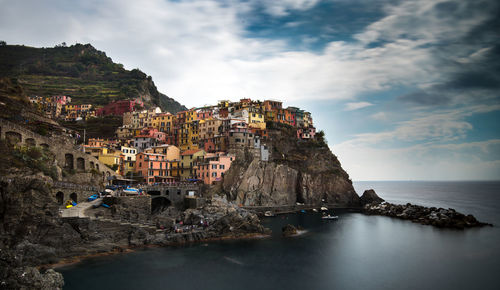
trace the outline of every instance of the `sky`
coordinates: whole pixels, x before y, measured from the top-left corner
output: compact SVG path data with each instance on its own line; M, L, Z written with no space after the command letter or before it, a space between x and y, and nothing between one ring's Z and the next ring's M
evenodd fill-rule
M21 44L39 47L52 47L63 42L68 44L89 43L129 69L138 68L152 77L160 91L189 107L213 104L222 99L238 100L242 98L283 100L285 106L298 106L312 112L316 128L324 131L329 145L353 180L500 180L500 3L496 0L284 0L280 1L252 0L170 0L44 0L0 0L0 39L10 44Z

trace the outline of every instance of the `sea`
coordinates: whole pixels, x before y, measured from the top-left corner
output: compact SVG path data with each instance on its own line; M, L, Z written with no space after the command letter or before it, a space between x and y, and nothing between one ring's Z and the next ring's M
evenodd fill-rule
M366 181L353 183L358 194L371 187L388 202L400 204L408 203L454 209L467 214L472 214L479 220L495 226L462 230L441 229L383 216L368 216L348 210L331 210L340 219L328 221L322 220L319 213L312 212L283 215L263 219L263 224L273 230L272 237L263 239L212 242L172 247L148 248L128 253L87 259L79 263L56 269L64 275L66 289L295 289L500 289L500 182L479 182ZM287 224L300 225L307 231L300 236L285 238L281 236L281 228Z

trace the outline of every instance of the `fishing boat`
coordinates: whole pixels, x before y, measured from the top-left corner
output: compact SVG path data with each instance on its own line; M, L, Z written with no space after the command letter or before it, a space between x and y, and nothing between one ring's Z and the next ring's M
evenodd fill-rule
M321 207L321 211L326 211L329 209L326 207Z
M270 211L266 211L264 214L264 216L268 217L272 217L276 215L274 213Z
M321 219L328 220L334 220L338 219L338 216L326 215L321 217L323 218Z

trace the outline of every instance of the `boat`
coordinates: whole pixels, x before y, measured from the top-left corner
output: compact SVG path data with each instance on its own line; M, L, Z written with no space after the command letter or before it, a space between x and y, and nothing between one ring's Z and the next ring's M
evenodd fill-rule
M95 200L100 197L99 196L98 194L94 194L92 195L88 198L89 203L90 202Z
M329 209L326 207L321 207L322 212L323 211L327 211Z
M318 212L318 210L316 209L312 209L313 212Z
M322 219L327 220L334 220L338 219L338 216L324 215L326 216L322 216Z
M274 213L270 211L266 211L264 214L264 216L268 217L272 217L276 215Z

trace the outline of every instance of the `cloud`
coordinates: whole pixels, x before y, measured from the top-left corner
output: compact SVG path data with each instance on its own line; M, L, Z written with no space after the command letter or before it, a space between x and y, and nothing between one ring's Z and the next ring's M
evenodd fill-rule
M349 102L351 103L346 103L344 110L345 111L351 111L361 109L366 107L373 106L374 104L367 102Z
M402 148L384 148L368 146L365 144L346 142L332 146L332 150L339 158L342 164L353 180L497 180L500 175L500 139L494 139L480 142L467 142L454 144L418 145Z
M376 113L371 115L370 117L375 120L382 121L386 121L388 119L387 114L388 113L382 112L378 112Z
M450 142L465 139L466 136L473 128L472 124L465 119L476 114L492 112L500 110L500 105L478 105L475 106L457 109L452 109L428 112L419 112L415 113L413 118L395 123L395 127L391 130L388 130L380 132L358 134L348 142L370 145L381 144L394 144L394 142L405 142L410 143L419 142L428 145L435 143Z
M314 0L244 2L234 1L164 1L156 0L140 2L130 0L84 1L73 1L71 6L61 0L53 0L48 3L37 1L17 1L10 3L0 13L0 34L10 43L51 46L64 41L68 43L89 42L129 68L139 68L152 76L161 91L189 106L215 102L220 99L229 98L252 97L256 98L273 97L292 101L307 98L313 100L338 99L354 99L361 94L386 91L396 86L415 86L425 83L445 81L450 72L444 71L436 66L435 53L428 45L441 44L442 38L454 40L457 34L462 36L483 21L481 17L455 22L434 13L430 1L412 1L386 7L387 16L370 25L355 37L359 42L332 41L326 44L324 50L315 52L293 49L285 40L252 38L245 37L246 24L240 20L250 13L254 13L256 4L267 6L267 11L274 11L274 15L310 9L319 2ZM373 47L366 47L370 42L383 40L385 44ZM15 15L25 15L23 20ZM461 3L458 10L465 9ZM302 38L306 41L316 38ZM422 18L416 23L415 17Z
M274 16L284 16L288 15L291 10L305 10L310 9L317 4L320 0L287 0L273 1L264 0L260 1L256 1L263 6L265 11L270 14Z

